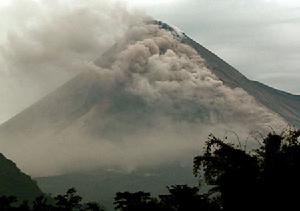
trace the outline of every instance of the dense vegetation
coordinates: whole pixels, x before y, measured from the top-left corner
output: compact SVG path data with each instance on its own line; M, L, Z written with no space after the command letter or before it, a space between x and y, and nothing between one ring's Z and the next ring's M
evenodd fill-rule
M21 200L32 200L38 196L42 194L42 193L37 185L35 181L34 181L27 175L20 171L17 167L15 163L8 159L2 154L0 152L0 195L13 195L17 197Z
M9 197L5 196L0 197L0 210L3 211L71 211L75 210L82 211L101 211L103 210L99 204L90 202L88 203L81 203L82 199L79 195L76 194L76 190L74 188L70 188L65 194L58 195L53 199L49 197L42 195L36 198L33 202L23 201L22 203L18 202L16 197L10 196Z
M133 193L125 192L116 193L114 205L116 210L125 211L194 211L198 210L205 211L218 211L222 210L226 211L275 210L299 210L298 198L300 187L300 144L299 139L300 135L300 131L290 129L280 134L270 133L267 137L263 138L259 148L254 150L248 150L240 144L238 146L228 143L227 139L223 140L211 135L206 143L204 154L194 158L194 175L199 178L199 187L190 187L186 185L175 185L168 188L168 194L161 195L154 197L150 194L142 191ZM16 197L0 197L0 210L49 211L63 210L70 211L98 211L104 209L96 203L81 203L82 198L76 194L76 189L70 189L64 194L50 199L43 196L37 197L29 207L28 202L16 203ZM209 187L209 191L203 192L200 188L204 186Z

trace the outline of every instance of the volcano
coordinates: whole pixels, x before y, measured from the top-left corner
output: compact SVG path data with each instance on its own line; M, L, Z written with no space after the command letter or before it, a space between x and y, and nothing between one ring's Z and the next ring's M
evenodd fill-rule
M191 159L201 146L199 140L215 130L239 130L243 133L264 128L291 125L300 127L300 96L290 94L251 80L244 76L233 67L177 29L159 21L155 21L132 29L125 39L115 45L99 59L87 65L87 69L60 87L0 126L1 151L17 162L21 168L38 177L37 180L43 192L59 193L69 186L77 187L82 195L88 199L97 200L99 196L105 201L110 201L113 193L118 191L142 189L146 191L159 192L167 185L178 183L194 183L195 179L191 175ZM105 195L100 191L107 191Z

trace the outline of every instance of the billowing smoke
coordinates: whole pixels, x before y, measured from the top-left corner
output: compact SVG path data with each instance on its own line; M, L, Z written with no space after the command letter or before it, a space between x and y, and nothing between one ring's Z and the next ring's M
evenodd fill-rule
M190 47L180 42L180 35L176 36L143 16L126 12L123 8L106 5L103 10L102 4L91 1L75 1L83 4L67 5L55 1L49 5L29 23L20 23L19 29L21 34L13 33L2 48L2 55L11 74L37 81L38 85L50 82L53 88L53 80L57 80L65 74L69 77L83 71L88 75L92 75L99 85L102 94L101 98L87 111L63 128L45 128L30 135L31 139L23 140L19 137L9 143L1 142L2 148L7 155L16 161L26 171L35 175L49 175L104 167L109 168L122 168L130 170L143 165L155 165L175 161L189 162L194 153L198 153L202 142L212 132L222 135L231 129L246 137L251 131L263 131L269 126L276 128L281 127L285 124L282 119L258 103L242 89L226 87L211 71L204 60ZM50 77L49 81L45 82L45 76Z
M14 115L30 105L46 94L52 91L85 68L83 64L87 61L92 61L99 57L119 39L131 24L140 21L141 16L127 12L125 5L112 1L98 0L90 0L86 1L80 0L55 0L51 1L43 0L11 0L11 4L0 9L1 18L0 23L1 27L0 36L0 122L7 120Z
M274 125L278 123L278 117L260 105L250 96L243 90L238 88L234 89L225 86L208 68L204 60L190 47L181 43L174 35L160 28L156 25L152 25L148 24L132 28L126 40L133 37L132 31L140 36L137 40L129 40L129 44L118 52L114 52L113 58L107 59L114 61L109 64L105 64L105 68L101 68L101 63L93 69L98 72L104 81L111 80L110 86L113 88L112 83L116 86L121 86L126 92L143 98L147 104L160 112L174 116L182 114L183 119L190 118L203 123L216 124L220 122L239 122L248 127L257 129L259 126Z

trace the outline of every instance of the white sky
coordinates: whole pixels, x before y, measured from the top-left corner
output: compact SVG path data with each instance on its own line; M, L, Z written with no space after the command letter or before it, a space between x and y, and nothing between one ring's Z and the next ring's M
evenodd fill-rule
M200 43L214 52L234 66L240 71L252 79L261 81L277 88L285 90L300 95L300 54L300 0L188 0L118 0L128 4L130 8L136 8L141 9L153 17L177 26L183 30L189 35ZM18 0L0 0L0 7L11 3Z
M180 28L188 35L215 53L251 79L260 81L276 88L296 94L300 94L300 0L118 0L128 4L129 8L139 8L155 18L176 26ZM18 2L18 0L0 0L0 8L5 6L13 2ZM0 21L0 41L1 39L1 29L11 26L9 22ZM0 122L5 120L10 115L6 112L2 113L0 109ZM0 104L1 102L1 93L6 93L6 90L0 90Z
M126 0L122 0L129 3L130 7L135 7L142 8L149 14L156 18L177 26L201 44L214 52L251 79L260 81L276 88L300 95L300 0L188 0Z

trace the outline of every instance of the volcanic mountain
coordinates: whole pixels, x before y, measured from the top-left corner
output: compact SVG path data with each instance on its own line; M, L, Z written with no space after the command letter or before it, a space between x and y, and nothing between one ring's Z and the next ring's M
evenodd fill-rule
M144 25L134 26L123 39L96 61L88 64L85 70L56 90L0 126L0 136L2 151L18 163L23 169L35 175L44 177L38 179L40 185L45 192L62 192L66 185L78 187L82 194L92 200L101 195L101 191L111 190L109 194L126 189L136 190L141 189L159 192L170 180L179 183L194 183L192 176L181 176L182 171L190 175L192 157L200 148L202 142L198 139L206 138L209 132L235 130L241 133L248 133L254 130L259 131L269 127L276 128L289 124L300 128L300 97L267 86L261 83L250 80L217 56L181 32L164 23L155 21ZM111 195L103 197L107 201Z

